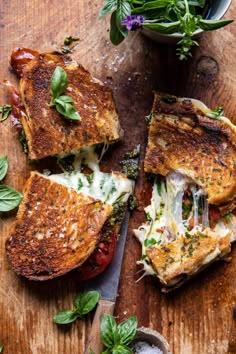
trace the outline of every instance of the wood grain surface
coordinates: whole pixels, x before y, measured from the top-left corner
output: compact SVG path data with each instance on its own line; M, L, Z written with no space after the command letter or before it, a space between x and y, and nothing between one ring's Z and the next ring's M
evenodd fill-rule
M104 166L108 171L112 165L114 170L120 169L119 162L125 152L140 143L142 148L140 177L137 184L136 194L140 201L140 210L133 213L130 224L115 312L118 322L134 314L138 316L139 326L151 327L164 335L169 342L174 354L222 354L227 353L233 306L236 302L236 249L234 245L231 263L217 262L180 289L168 295L161 294L159 283L154 278L146 277L136 282L140 275L136 263L142 251L131 231L145 219L142 208L147 205L150 194L144 187L144 175L142 171L142 164L146 142L145 116L149 113L152 103L152 89L159 90L182 96L188 96L202 100L212 108L224 106L226 115L236 123L234 115L236 111L236 24L202 36L200 40L201 46L195 50L193 58L186 63L179 63L176 57L174 48L152 42L140 33L132 33L126 41L118 47L111 46L108 37L109 19L98 20L98 13L103 1L67 0L62 1L52 0L1 0L0 5L0 82L7 78L13 82L17 82L8 65L11 50L17 46L27 46L44 52L60 48L66 35L80 36L80 42L73 56L94 75L113 88L122 126L125 131L124 139L109 151L104 160ZM15 217L15 212L1 215L0 225L0 344L4 344L4 354L62 354L67 353L82 354L90 331L92 315L84 322L80 320L70 326L58 326L52 322L53 315L58 311L72 306L73 299L80 288L75 272L45 283L30 282L15 275L8 266L5 253L5 241ZM9 155L9 170L5 183L21 191L31 169L43 169L43 162L33 166L28 163L9 121L1 123L0 136L0 155ZM236 4L234 0L226 18L236 18ZM0 98L0 105L6 103L6 93L1 83Z

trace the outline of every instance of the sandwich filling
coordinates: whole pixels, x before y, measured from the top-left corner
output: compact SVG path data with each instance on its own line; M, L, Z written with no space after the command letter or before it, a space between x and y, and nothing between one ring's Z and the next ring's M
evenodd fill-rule
M142 246L142 258L138 263L144 266L145 274L156 274L165 285L171 286L179 282L179 274L183 273L194 274L206 264L211 262L218 257L222 257L230 251L230 244L234 239L229 240L229 228L228 230L226 219L219 214L215 208L208 205L207 196L201 187L196 184L189 178L177 171L172 171L165 179L157 175L153 188L151 204L145 208L147 218L147 222L134 231ZM186 262L191 263L191 257L194 261L194 267L185 267ZM203 251L203 242L210 244L211 237L211 248L204 246L205 250ZM221 242L227 238L227 245L222 247ZM215 242L213 246L213 238Z

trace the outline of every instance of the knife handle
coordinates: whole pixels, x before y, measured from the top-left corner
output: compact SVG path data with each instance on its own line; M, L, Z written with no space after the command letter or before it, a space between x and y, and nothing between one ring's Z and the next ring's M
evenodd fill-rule
M95 354L100 354L103 350L103 344L101 338L100 328L101 322L101 317L105 314L113 314L115 305L115 302L110 301L108 300L104 300L100 299L98 303L94 317L92 324L91 330L85 352L85 354L90 354L90 349L92 349Z

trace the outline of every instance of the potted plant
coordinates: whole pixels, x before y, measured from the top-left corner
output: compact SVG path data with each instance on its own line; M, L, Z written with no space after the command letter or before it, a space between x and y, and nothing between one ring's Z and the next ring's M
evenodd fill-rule
M140 28L144 29L144 32L152 38L163 41L164 34L164 41L170 42L170 38L177 42L177 54L181 60L187 59L191 54L192 47L198 45L195 36L203 31L211 31L222 27L232 22L232 20L220 20L226 11L232 0L139 0L106 0L104 5L101 10L99 16L100 18L111 12L110 33L111 42L115 45L120 44L128 35L129 31L133 31Z

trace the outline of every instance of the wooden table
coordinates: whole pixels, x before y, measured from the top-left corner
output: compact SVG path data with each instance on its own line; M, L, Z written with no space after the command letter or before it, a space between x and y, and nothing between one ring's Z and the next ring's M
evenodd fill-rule
M92 73L113 88L122 125L125 131L123 142L116 145L107 156L105 160L108 170L112 160L113 169L120 169L118 162L125 152L141 142L143 159L147 135L144 116L149 113L152 103L152 89L159 90L203 100L207 105L213 108L220 106L225 107L225 114L235 122L234 113L236 109L236 44L236 24L212 33L204 34L201 39L201 47L194 52L194 58L186 63L180 63L176 58L174 48L154 43L138 33L132 33L127 41L118 47L113 47L108 40L109 19L98 20L98 13L103 1L67 0L62 1L50 0L8 0L0 2L0 81L6 78L17 82L8 65L10 52L15 46L24 46L46 51L58 49L67 35L80 36L79 46L73 56ZM141 248L132 233L132 229L138 226L145 218L141 208L148 204L148 197L143 188L144 173L140 172L136 193L140 201L140 210L132 214L115 313L119 322L136 313L140 325L152 328L162 333L170 343L173 354L222 354L227 352L232 305L236 302L236 248L233 247L231 263L217 262L180 289L168 295L162 295L158 282L154 278L146 277L137 282L139 269L135 262L140 258ZM70 274L55 280L43 283L30 282L15 275L8 266L5 253L5 241L15 216L14 212L7 215L0 215L0 343L4 345L4 354L46 354L83 353L84 347L90 328L91 317L85 322L79 320L69 327L58 327L51 319L58 310L71 307L74 296L79 290L79 285ZM1 125L0 136L0 155L8 155L10 165L6 183L21 191L30 169L42 169L41 164L30 166L8 121ZM236 6L234 1L227 14L227 18L235 18ZM6 103L6 94L1 86L0 105Z

